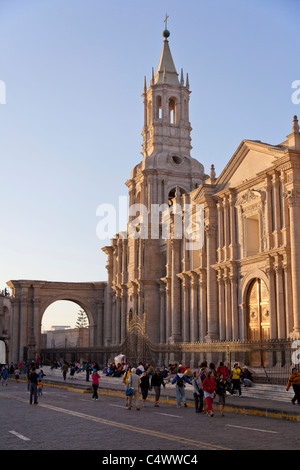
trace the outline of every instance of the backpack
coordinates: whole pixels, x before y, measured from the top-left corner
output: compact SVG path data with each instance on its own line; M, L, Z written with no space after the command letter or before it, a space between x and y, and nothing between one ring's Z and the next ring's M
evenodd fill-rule
M184 382L185 382L183 377L181 377L177 376L177 382L176 382L178 387L184 387Z

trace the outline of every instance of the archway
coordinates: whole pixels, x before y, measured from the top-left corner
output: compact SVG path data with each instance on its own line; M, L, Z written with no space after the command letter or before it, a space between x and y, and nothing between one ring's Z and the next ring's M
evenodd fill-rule
M253 341L262 341L270 339L270 322L269 299L269 294L266 285L262 279L256 278L249 284L247 295L247 330L248 340ZM253 366L267 366L269 361L268 354L267 352L262 350L254 350L250 352L249 363Z
M10 281L7 283L12 290L12 316L14 319L14 327L11 331L10 350L10 360L14 362L22 360L26 351L26 360L35 360L36 356L40 355L41 347L41 327L43 315L48 307L56 301L69 301L73 302L86 312L89 323L89 346L92 347L103 345L104 327L104 298L106 286L105 282L85 283L59 282L28 280L21 280L17 281Z
M86 347L90 347L89 328L89 319L84 309L76 302L65 300L61 300L53 303L47 307L42 317L41 327L42 339L42 348L59 348Z
M6 345L4 341L2 340L0 340L0 365L7 364L6 351Z
M269 300L269 294L266 286L263 280L256 278L251 283L248 289L247 296L247 326L248 340L266 340L270 339L270 323Z

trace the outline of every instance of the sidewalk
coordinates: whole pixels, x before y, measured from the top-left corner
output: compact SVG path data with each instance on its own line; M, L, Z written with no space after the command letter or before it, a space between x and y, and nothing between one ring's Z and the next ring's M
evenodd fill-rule
M290 402L293 395L293 390L285 391L285 387L274 386L274 392L271 399L269 394L257 385L251 389L242 387L242 396L232 395L227 396L224 412L230 412L271 418L284 419L300 422L300 407L298 404L294 405ZM44 385L63 388L82 393L92 393L91 377L87 383L85 371L74 375L74 379L68 372L65 382L60 368L51 370L46 365L42 369L46 375L43 380ZM100 378L99 395L103 394L125 398L124 385L122 382L122 378L108 377L100 371ZM160 402L172 405L176 405L176 398L175 385L167 384L164 389L162 386ZM185 389L188 407L194 407L193 386L187 385ZM150 392L146 401L154 401L154 392ZM215 398L214 407L218 410L218 398ZM255 393L260 396L255 399ZM280 387L281 393L277 392Z

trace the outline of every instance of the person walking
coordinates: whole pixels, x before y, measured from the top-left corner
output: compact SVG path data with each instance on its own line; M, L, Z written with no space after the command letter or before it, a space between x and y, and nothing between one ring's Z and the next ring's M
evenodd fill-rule
M123 375L123 382L125 386L126 405L127 408L128 406L129 401L129 397L126 393L126 392L129 387L129 379L132 373L131 368L130 366L127 366L127 368L124 374Z
M37 397L38 376L38 375L36 372L36 368L34 367L33 366L29 375L30 385L30 403L31 405L33 401L35 403L33 404L38 404Z
M159 404L158 404L161 392L161 385L162 387L162 384L165 389L165 385L160 369L156 369L155 373L152 375L151 380L151 384L150 389L151 391L153 387L154 388L155 394L155 402L154 406L159 408Z
M4 365L1 371L1 380L2 386L7 386L8 382L8 368L5 366Z
M192 385L191 381L181 372L181 367L180 369L179 367L178 372L175 376L172 381L172 385L176 383L176 392L177 408L181 408L181 400L183 403L185 408L186 407L187 407L186 401L185 390L185 383Z
M223 373L220 373L216 381L216 389L215 391L219 398L219 401L221 416L224 416L224 410L226 394L226 390L227 382L225 378L224 377Z
M202 381L202 386L204 391L204 395L206 402L207 406L207 410L206 414L212 417L214 416L213 409L213 400L215 396L216 381L215 380L214 376L214 372L210 370L207 374L207 375L203 382Z
M132 367L132 373L129 378L129 380L128 378L129 386L132 390L132 394L130 396L129 394L128 406L128 410L131 410L132 406L132 402L134 398L135 402L136 410L138 411L140 410L139 401L140 382L140 378L136 373L136 369Z
M294 405L297 400L299 406L300 404L300 373L298 372L296 367L294 367L290 376L286 387L286 391L288 391L292 385L294 392L294 396L291 401L293 405Z
M98 400L98 394L99 382L100 376L96 368L94 368L92 374L92 384L93 392L92 399L97 400Z
M240 368L238 363L236 363L235 362L234 367L231 372L231 376L232 388L230 393L233 395L235 390L238 390L238 393L240 397L242 393L241 390L241 378L242 372Z
M150 388L150 384L149 377L146 372L145 370L144 370L141 375L140 380L141 378L140 387L142 396L142 400L143 406L144 408L146 405L146 401Z
M192 380L193 388L193 392L195 407L195 412L200 414L203 410L203 400L204 394L202 386L202 381L200 376L199 373L195 372L194 371Z
M69 368L69 366L67 362L65 360L64 363L62 367L63 379L65 382L66 378Z

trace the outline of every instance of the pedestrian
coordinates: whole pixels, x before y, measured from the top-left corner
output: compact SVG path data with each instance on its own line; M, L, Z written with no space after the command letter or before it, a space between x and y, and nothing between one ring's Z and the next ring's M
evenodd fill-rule
M131 368L130 366L127 366L127 368L124 374L123 375L123 382L125 386L126 405L127 408L128 406L129 401L129 397L126 393L126 392L129 387L129 379L132 373Z
M203 400L204 394L202 386L202 381L200 376L199 373L195 372L194 371L192 380L193 388L193 392L195 407L195 412L198 413L202 413L203 409Z
M16 381L17 380L18 380L20 376L20 371L17 367L17 369L15 369L14 373Z
M155 394L155 402L154 406L159 408L159 404L158 404L160 396L161 390L161 388L162 384L165 389L165 385L160 369L156 369L155 373L152 375L151 380L150 390L152 390L152 388L154 388Z
M32 367L29 377L30 383L30 405L34 399L34 404L38 404L37 397L37 391L38 379L38 375L36 372L36 368L34 367Z
M286 391L288 391L292 385L294 392L294 396L291 401L293 405L294 405L297 400L299 406L300 404L300 373L298 372L296 367L294 367L290 376L286 387Z
M89 362L87 362L85 366L86 376L86 380L88 383L90 375L91 371L91 363Z
M5 366L4 365L1 371L1 380L2 386L7 386L8 382L8 368Z
M181 368L178 368L178 371L172 381L172 385L176 383L176 392L177 408L181 408L181 400L183 403L185 408L186 406L187 408L185 393L185 383L192 385L191 381L181 372Z
M98 400L98 394L99 382L100 376L96 368L94 368L92 374L92 382L93 394L92 399L97 400Z
M206 377L202 383L202 388L203 386L205 401L206 399L207 410L206 414L212 417L214 416L213 409L213 400L215 396L216 381L215 380L214 375L214 371L210 370L208 372Z
M218 367L217 368L217 376L220 376L221 372L223 375L223 377L225 380L229 379L229 371L227 366L222 362L220 362Z
M245 365L242 370L241 380L242 384L246 387L250 387L253 386L253 377L251 373Z
M141 390L143 407L147 406L146 405L146 401L150 388L150 384L149 377L147 374L145 370L144 370L140 378L141 378L140 388Z
M64 363L62 367L63 377L64 381L66 380L67 372L68 374L69 366L68 364L65 360Z
M128 410L131 410L132 406L132 402L134 398L135 402L135 406L137 411L140 410L139 401L140 382L140 378L136 373L136 369L132 367L132 372L128 380L129 384L129 388L133 391L132 392L129 396L128 405Z
M236 363L235 362L234 367L231 372L231 376L232 388L230 393L233 395L235 390L238 390L239 396L241 396L241 378L242 372L240 368L238 363Z
M223 373L220 373L219 377L217 377L216 382L216 394L218 395L219 399L219 401L221 416L224 416L224 409L226 396L226 392L227 382L225 378L224 377Z
M39 379L38 381L38 385L37 389L38 393L38 397L40 397L42 395L43 385L42 381Z

